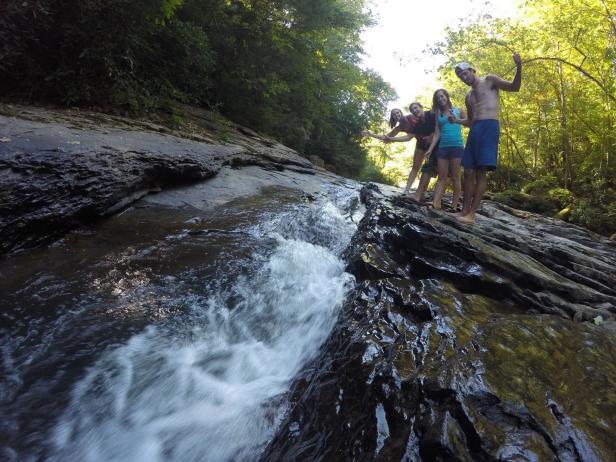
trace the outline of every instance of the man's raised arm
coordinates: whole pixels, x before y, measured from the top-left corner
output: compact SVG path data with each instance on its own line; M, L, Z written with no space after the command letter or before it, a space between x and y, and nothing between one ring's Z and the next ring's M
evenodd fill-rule
M513 56L513 59L516 65L516 73L512 82L504 80L497 76L493 75L489 75L487 78L493 83L494 87L500 90L511 92L518 92L521 86L522 72L522 63L520 55L516 52Z

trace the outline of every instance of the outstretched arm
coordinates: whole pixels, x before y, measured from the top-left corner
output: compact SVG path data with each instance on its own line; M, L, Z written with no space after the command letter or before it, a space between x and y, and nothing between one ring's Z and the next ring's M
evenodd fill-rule
M522 63L520 55L516 52L513 56L513 59L516 65L516 73L512 82L504 80L498 76L492 75L487 76L486 79L491 81L493 85L496 89L512 92L518 92L521 86L522 70Z
M395 127L389 132L389 133L385 135L386 138L393 137L397 135L401 130L401 129L399 125Z
M387 136L385 141L388 142L399 142L410 141L413 137L417 136L416 135L412 133L408 133L408 134L402 136L396 137Z
M369 130L364 130L364 131L360 133L364 136L369 136L378 140L384 141L387 142L391 141L391 137L396 136L399 132L400 134L400 127L393 127L395 128L386 135L383 135L379 133L373 133Z
M460 108L459 111L459 118L453 120L454 123L457 123L464 126L469 127L472 125L472 119L470 116L470 108L469 111L469 115L467 115L467 113L464 109ZM468 101L465 101L467 108L469 108L469 105Z
M400 127L395 127L392 131L385 135L386 134L375 134L367 130L362 131L362 135L364 136L368 136L383 141L389 141L389 138L396 135L400 131Z

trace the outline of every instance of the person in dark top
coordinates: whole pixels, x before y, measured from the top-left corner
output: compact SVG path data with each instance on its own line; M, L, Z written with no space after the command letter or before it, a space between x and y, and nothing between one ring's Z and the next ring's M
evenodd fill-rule
M365 136L370 136L385 142L385 143L401 141L408 141L415 137L414 131L417 119L413 114L403 115L402 111L396 108L391 111L390 115L389 124L392 129L388 134L374 134L367 130L361 132ZM413 158L413 166L411 172L407 181L407 185L405 189L405 194L408 194L410 187L416 176L423 161L425 149L420 149L417 144ZM407 134L400 137L395 137L402 131Z
M429 185L430 179L437 175L437 171L436 156L430 156L426 158L426 152L430 145L435 128L435 118L434 113L430 110L424 110L423 105L418 102L413 102L409 107L411 114L415 117L416 121L412 133L397 137L388 137L384 142L400 142L407 141L415 137L417 140L413 162L413 166L408 178L405 193L408 194L411 186L415 179L418 172L421 170L421 175L418 187L414 194L410 195L411 199L420 203Z
M388 134L375 134L367 130L362 131L362 135L372 137L384 141L386 141L395 136L402 131L408 134L412 133L417 119L411 114L405 116L400 109L394 108L390 114L389 124L392 129Z
M431 136L434 131L434 117L431 111L424 111L423 106L418 102L414 102L409 107L411 114L405 117L400 109L392 109L389 123L393 130L386 135L378 134L374 134L369 131L362 132L363 135L370 136L383 141L386 143L393 142L401 142L410 141L414 136L417 140L413 158L413 165L407 181L404 193L409 194L412 185L420 169L422 173L417 190L410 198L417 201L421 200L429 184L430 178L436 175L436 166L435 159L422 165L425 159L425 153L430 144ZM405 135L397 136L400 132L405 132Z
M421 149L425 151L429 148L431 138L435 130L435 117L433 111L424 109L420 102L414 102L408 107L417 120L414 132L417 137L418 143Z

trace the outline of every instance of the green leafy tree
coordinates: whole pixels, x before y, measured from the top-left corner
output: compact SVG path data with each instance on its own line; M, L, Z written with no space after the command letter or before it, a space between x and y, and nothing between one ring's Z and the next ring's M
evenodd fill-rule
M377 74L359 68L361 53L360 31L372 21L364 11L365 0L65 0L39 0L32 2L8 0L0 17L0 82L13 96L71 104L118 106L136 111L164 106L170 101L184 101L215 107L237 122L266 132L306 154L319 156L336 171L355 176L366 162L366 152L357 134L376 120L395 92Z

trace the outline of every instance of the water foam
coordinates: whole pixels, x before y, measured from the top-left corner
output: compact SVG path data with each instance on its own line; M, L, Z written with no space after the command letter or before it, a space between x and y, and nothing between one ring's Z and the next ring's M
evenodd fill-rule
M354 228L338 209L326 201L319 201L300 212L296 209L266 220L260 227L264 239L274 239L273 251L261 256L264 265L256 271L234 278L232 287L221 286L206 296L185 295L184 299L190 310L186 320L148 328L123 345L107 352L73 389L70 404L52 433L53 459L94 461L127 460L213 460L253 460L272 436L285 409L285 395L291 381L303 364L314 356L332 328L339 309L353 282L338 254L348 241Z

